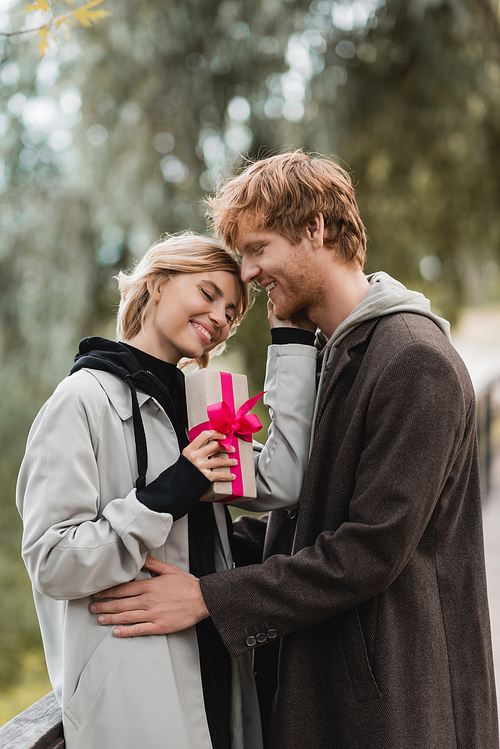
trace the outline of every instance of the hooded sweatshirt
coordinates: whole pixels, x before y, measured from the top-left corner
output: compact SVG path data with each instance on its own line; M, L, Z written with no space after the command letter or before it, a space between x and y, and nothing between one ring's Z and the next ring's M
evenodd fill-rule
M432 320L449 340L451 339L449 322L432 312L429 300L423 294L408 289L402 284L384 272L378 272L366 277L370 285L368 290L361 302L337 328L327 342L320 354L321 366L316 404L317 409L326 374L334 359L337 349L346 336L360 324L366 321L401 312L408 312L422 315ZM313 419L313 425L316 419L316 412Z

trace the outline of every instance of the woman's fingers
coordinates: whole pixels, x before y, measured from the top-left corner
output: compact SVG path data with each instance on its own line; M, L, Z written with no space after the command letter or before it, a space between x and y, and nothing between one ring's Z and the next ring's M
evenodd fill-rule
M212 441L196 449L196 451L199 455L206 456L214 455L218 453L225 454L227 455L227 451L219 445L218 441Z
M228 472L213 470L209 467L197 466L200 471L212 482L226 481L232 481L236 478L235 474Z
M191 441L190 446L197 449L209 442L221 440L225 439L226 435L222 433L218 432L214 430L205 430L198 435L195 439Z
M203 472L212 482L217 481L230 481L234 480L235 476L232 472L223 471L217 470L223 468L230 468L236 466L238 461L229 457L213 458L210 457L205 460L201 460L197 463L195 463L199 470Z
M219 457L209 457L204 460L200 461L203 465L209 469L214 469L222 467L231 467L237 465L238 461L236 459L225 456Z
M235 474L228 473L224 472L218 472L209 470L207 471L204 470L202 471L211 482L229 482L234 481L236 477Z
M232 481L236 478L234 474L218 470L222 468L231 468L237 465L238 461L230 456L225 450L221 449L218 440L224 439L226 436L216 431L206 430L199 435L184 449L182 454L191 462L208 478L213 482L217 482L221 481L228 482ZM229 453L235 452L235 447L230 447Z

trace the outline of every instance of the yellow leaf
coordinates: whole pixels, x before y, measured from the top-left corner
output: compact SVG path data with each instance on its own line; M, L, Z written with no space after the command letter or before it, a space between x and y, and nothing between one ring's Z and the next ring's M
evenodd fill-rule
M91 0L91 2L87 3L74 11L72 13L79 23L85 27L88 27L102 18L110 15L109 11L101 10L92 10L90 9L102 3L104 0Z
M49 45L50 32L48 26L44 26L38 30L38 32L34 35L41 38L38 44L38 48L40 57L43 57Z
M62 26L64 30L64 36L67 41L71 41L72 37L70 31L71 26L75 25L76 21L71 17L71 14L64 14L54 18L52 22L53 23L55 22L57 31Z
M51 8L50 1L48 0L33 0L33 2L26 7L23 12L25 14L29 12L40 11L43 13L49 12Z
M105 0L92 0L81 7L77 10L86 10L96 6L102 3Z

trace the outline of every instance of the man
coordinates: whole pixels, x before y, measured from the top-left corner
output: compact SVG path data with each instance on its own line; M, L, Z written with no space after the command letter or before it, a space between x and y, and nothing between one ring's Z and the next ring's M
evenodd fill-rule
M235 557L247 565L200 579L149 558L146 567L160 576L102 592L102 597L115 596L119 600L94 605L101 624L128 624L114 630L119 637L178 631L210 615L232 657L254 649L264 718L270 717L268 745L271 749L492 749L498 746L498 730L483 552L474 393L465 366L449 342L448 324L431 313L427 300L382 273L364 276L365 236L349 177L326 158L310 158L299 150L257 162L225 186L211 203L215 228L227 244L241 253L243 278L266 288L278 319L305 314L327 339L322 355L310 461L298 510L271 512L264 544L263 522L250 517L236 525ZM263 563L258 565L255 550L263 546Z

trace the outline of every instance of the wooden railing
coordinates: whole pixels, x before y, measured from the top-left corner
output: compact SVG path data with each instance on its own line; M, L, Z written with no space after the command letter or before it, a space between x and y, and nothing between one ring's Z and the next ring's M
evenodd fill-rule
M0 749L64 749L65 745L62 728L61 717L61 710L53 692L52 692L18 715L0 729Z
M491 497L494 490L499 488L500 450L500 378L492 382L477 395L477 424L483 501L488 501Z
M52 692L0 728L0 749L64 749L65 745L62 729L60 708ZM490 497L494 488L498 488L498 470L500 466L500 378L486 387L477 397L477 422L483 496L486 500Z

